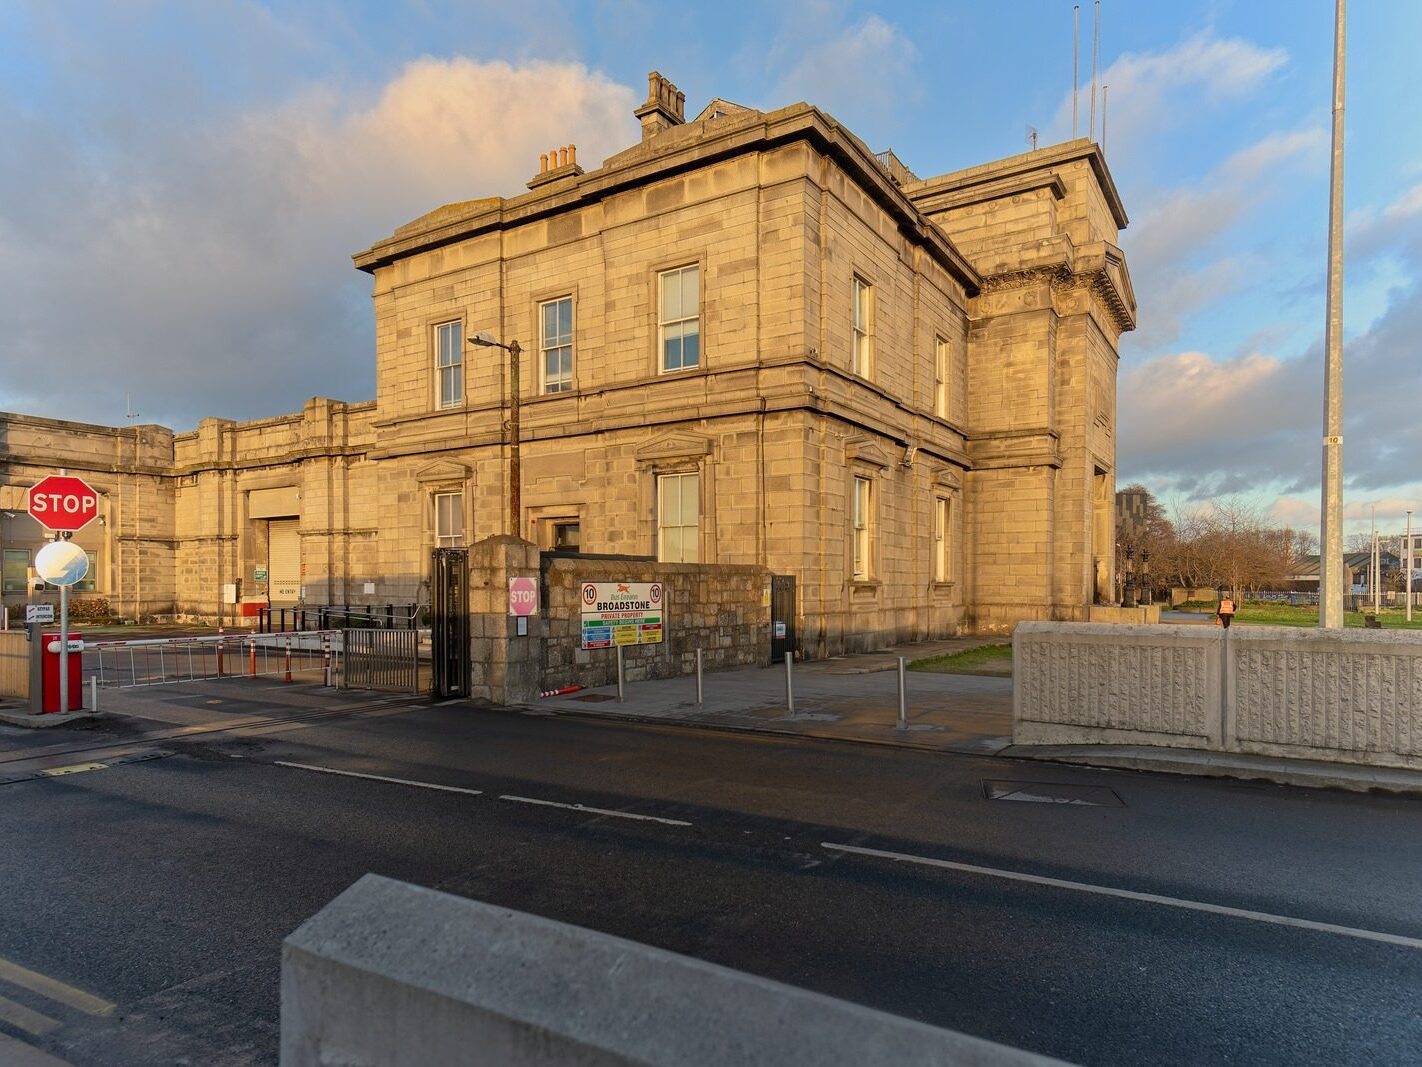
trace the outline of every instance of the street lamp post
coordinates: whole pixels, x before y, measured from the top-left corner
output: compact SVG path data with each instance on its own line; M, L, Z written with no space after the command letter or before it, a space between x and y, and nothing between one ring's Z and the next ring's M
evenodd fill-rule
M509 355L509 371L510 387L507 426L510 444L509 484L508 490L509 504L508 530L516 536L522 537L521 522L521 470L520 437L520 361L521 347L516 339L506 344L499 342L489 333L481 332L467 339L470 344L482 347L494 347L506 350Z
M1322 511L1320 555L1320 628L1339 628L1343 627L1342 444L1342 419L1343 173L1344 94L1345 82L1345 0L1336 0L1330 186L1329 237L1325 364Z

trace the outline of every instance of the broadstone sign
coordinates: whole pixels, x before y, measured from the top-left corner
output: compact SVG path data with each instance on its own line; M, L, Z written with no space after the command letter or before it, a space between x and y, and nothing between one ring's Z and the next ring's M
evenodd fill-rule
M662 642L664 621L663 588L662 583L581 583L581 648L590 649Z

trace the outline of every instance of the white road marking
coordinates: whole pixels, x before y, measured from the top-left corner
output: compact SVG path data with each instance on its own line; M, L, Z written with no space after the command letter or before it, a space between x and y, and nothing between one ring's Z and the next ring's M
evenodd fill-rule
M474 789L411 780L332 768L281 761L274 761L275 765L335 775L383 782L427 789L472 795L483 795L483 791Z
M576 811L643 821L648 821L677 826L690 826L693 824L686 821L654 816L638 814L579 804L571 804L511 795L501 795L498 799L509 801L559 808Z
M1311 920L1116 888L915 855L822 841L821 846L829 850L952 870L991 877L1149 903L1374 941L1414 949L1422 949L1422 939Z
M43 1036L59 1028L61 1024L56 1020L0 995L0 1020L35 1036Z
M91 993L66 984L41 973L31 970L4 958L0 958L0 979L94 1016L107 1016L115 1010L115 1005Z

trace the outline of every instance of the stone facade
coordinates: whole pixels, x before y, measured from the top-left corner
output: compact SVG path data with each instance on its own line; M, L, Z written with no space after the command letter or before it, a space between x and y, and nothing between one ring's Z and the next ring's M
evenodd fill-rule
M584 552L668 556L666 487L683 485L693 517L673 557L795 576L798 646L810 657L975 629L1007 629L1020 619L1083 619L1112 574L1117 336L1134 325L1134 300L1116 236L1126 219L1098 146L1081 140L924 181L880 158L828 115L804 103L764 114L718 100L688 123L676 87L653 75L640 143L585 173L572 150L545 158L524 195L444 205L353 257L373 279L377 392L369 404L313 399L300 414L242 425L214 418L172 439L172 608L181 615L213 616L221 585L241 578L243 599L264 602L274 592L257 581L278 516L262 490L293 489L301 541L301 597L309 604L426 601L429 548L510 534L546 547L573 529ZM500 342L520 341L522 514L509 517L508 355L465 342L485 330ZM568 300L565 361L550 381L543 319L545 303ZM663 275L694 267L695 309L673 323ZM665 338L694 328L696 360L669 368Z

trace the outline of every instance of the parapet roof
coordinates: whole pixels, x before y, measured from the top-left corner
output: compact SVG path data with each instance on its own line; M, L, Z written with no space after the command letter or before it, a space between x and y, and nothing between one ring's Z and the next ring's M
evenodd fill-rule
M355 266L369 273L406 257L487 232L504 229L578 208L627 188L649 183L738 155L804 139L832 158L897 220L902 230L921 245L971 293L976 293L982 279L942 231L916 208L870 149L850 131L820 109L802 102L767 113L717 100L691 122L678 125L608 158L598 169L543 184L513 198L493 197L445 205L397 229L393 235L352 256Z

